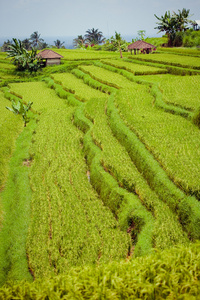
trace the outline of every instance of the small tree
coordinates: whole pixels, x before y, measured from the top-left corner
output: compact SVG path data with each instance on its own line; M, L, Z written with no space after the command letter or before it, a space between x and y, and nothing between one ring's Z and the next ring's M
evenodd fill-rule
M13 99L12 101L12 108L8 107L6 107L7 109L17 115L18 115L18 114L22 116L24 123L24 127L26 127L26 125L29 121L30 119L27 115L28 111L30 110L33 103L34 102L29 102L27 105L23 104L19 99L18 102L15 102Z
M145 34L146 36L146 31L144 30L139 30L137 33L139 37L140 40L144 40Z
M74 47L82 48L83 47L85 43L85 39L82 35L78 35L78 37L74 39L73 40Z
M6 41L8 42L4 41L3 47L2 45L1 51L4 52L8 51L10 48L11 43L12 45L12 41L8 40Z

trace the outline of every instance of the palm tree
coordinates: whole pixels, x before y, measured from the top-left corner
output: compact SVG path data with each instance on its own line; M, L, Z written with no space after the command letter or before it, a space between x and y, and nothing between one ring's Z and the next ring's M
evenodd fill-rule
M41 38L40 37L40 33L39 35L37 31L35 31L35 32L31 34L30 39L32 42L33 47L36 47L40 45L44 40Z
M25 38L22 42L23 47L27 50L31 50L31 44L30 40L26 38L26 40Z
M186 27L188 23L191 23L191 25L193 21L189 20L188 18L192 16L190 14L189 16L190 10L191 9L186 10L188 9L183 8L181 12L181 10L178 10L178 13L173 12L174 14L174 16L176 20L176 30L179 31L185 31L187 27Z
M60 49L63 45L65 42L61 42L61 41L57 39L58 40L54 41L56 48Z
M172 46L174 41L176 37L176 33L179 32L181 32L185 30L188 23L192 23L192 21L188 19L190 10L183 8L182 11L178 10L178 13L173 12L173 14L171 17L170 11L166 12L165 12L164 16L161 16L160 18L154 14L154 15L159 21L160 22L155 23L159 25L154 29L159 29L159 32L164 31L165 31L168 37L168 46Z
M78 35L78 37L74 39L73 38L73 43L75 47L81 47L85 44L85 40L83 36L82 35Z
M158 24L158 26L154 28L157 29L159 29L158 33L165 31L167 36L168 36L168 45L171 46L175 37L176 27L175 29L176 21L176 20L174 16L171 16L170 11L167 12L165 12L164 16L161 16L160 18L154 14L155 17L160 21L155 24Z
M85 40L90 44L100 44L104 42L105 40L105 36L104 38L102 32L97 29L92 28L91 31L89 28L86 32L85 36Z

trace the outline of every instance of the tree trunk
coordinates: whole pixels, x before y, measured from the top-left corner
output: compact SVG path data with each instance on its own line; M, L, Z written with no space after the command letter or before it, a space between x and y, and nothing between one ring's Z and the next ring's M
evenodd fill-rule
M120 54L120 58L123 58L122 53L121 46L120 45L120 41L119 44L119 48Z

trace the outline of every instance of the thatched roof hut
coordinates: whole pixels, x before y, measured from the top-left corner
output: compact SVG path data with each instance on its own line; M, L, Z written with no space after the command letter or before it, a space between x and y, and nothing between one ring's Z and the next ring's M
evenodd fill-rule
M57 53L52 50L48 49L47 49L45 50L44 50L37 54L37 56L46 61L45 65L54 65L54 64L58 65L60 64L60 60L63 56Z
M132 50L134 50L134 54L136 54L136 50L137 52L142 49L143 54L144 53L148 53L147 54L151 52L151 51L156 49L157 48L153 45L144 41L140 40L137 41L133 43L128 46L128 50L130 50L132 55Z

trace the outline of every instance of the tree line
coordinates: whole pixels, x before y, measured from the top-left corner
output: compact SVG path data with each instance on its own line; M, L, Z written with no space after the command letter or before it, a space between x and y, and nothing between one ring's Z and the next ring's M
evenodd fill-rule
M30 38L27 38L21 41L24 48L29 51L33 48L37 49L38 50L42 50L49 47L49 45L41 38L41 34L39 34L37 30L30 35ZM14 44L13 43L13 41L7 40L7 42L6 40L1 48L1 51L4 52L8 51L10 49L10 45ZM58 48L59 49L64 47L64 42L61 42L58 38L55 42L54 40L54 47Z

